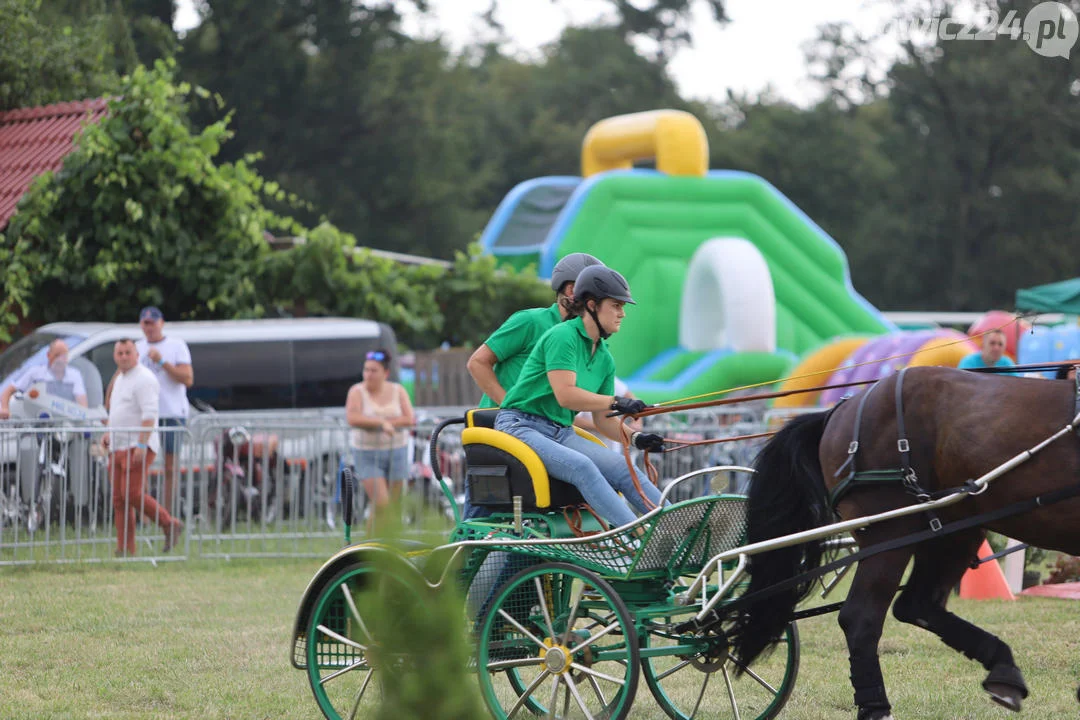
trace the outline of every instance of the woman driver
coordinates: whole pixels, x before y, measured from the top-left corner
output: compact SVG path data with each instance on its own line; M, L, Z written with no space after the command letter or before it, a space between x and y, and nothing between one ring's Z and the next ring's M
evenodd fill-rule
M575 282L573 311L576 316L548 330L532 350L515 385L507 392L494 427L523 441L535 451L552 476L574 485L594 511L608 522L621 527L637 518L620 496L619 492L642 514L648 510L637 489L624 458L605 447L577 435L572 426L576 412L591 411L599 432L620 441L620 420L606 416L612 410L628 415L645 409L643 401L613 396L615 365L605 340L620 329L626 303L634 304L627 282L619 272L598 264L583 269ZM649 451L662 451L664 441L659 435L636 432L630 437L636 448ZM639 471L642 489L654 507L660 503L660 491Z

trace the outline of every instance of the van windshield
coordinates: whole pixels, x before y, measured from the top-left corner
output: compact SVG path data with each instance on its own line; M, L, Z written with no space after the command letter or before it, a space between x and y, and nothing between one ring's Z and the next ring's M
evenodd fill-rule
M49 344L57 339L64 339L70 349L76 344L84 340L85 336L73 335L63 336L55 333L38 331L17 341L0 354L0 388L4 387L16 377L17 373L30 366L45 364Z

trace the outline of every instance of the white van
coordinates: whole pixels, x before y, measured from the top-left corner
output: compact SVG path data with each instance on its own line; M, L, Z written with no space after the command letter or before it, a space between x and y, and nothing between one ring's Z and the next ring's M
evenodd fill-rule
M370 320L343 318L298 318L290 319L166 322L165 335L182 339L190 346L195 382L188 392L189 402L202 401L219 411L343 407L349 386L361 380L366 352L386 347L395 357L390 377L397 380L396 338L390 326ZM46 324L0 353L0 387L5 387L13 376L27 366L45 363L48 344L57 338L65 339L70 351L70 364L82 373L91 407L103 404L103 388L115 372L113 345L119 338L139 339L143 336L138 324L122 324L73 322Z

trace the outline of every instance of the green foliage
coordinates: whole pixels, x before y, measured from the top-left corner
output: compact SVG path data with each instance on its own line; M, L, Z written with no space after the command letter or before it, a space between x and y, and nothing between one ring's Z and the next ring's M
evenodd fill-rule
M290 249L273 253L264 259L256 281L261 305L288 315L338 315L376 319L392 326L399 341L409 348L420 350L438 347L444 340L454 345L478 345L515 310L549 304L553 299L549 287L536 279L534 271L496 270L494 257L481 255L478 245L471 246L467 253L459 252L451 269L430 265L406 265L375 255L368 249L356 248L356 239L324 222Z
M357 249L355 238L324 222L290 249L273 253L262 262L257 282L263 306L276 308L280 314L299 315L336 315L371 318L391 324L399 340L410 347L429 347L436 344L443 323L435 299L435 280L443 271L435 266L408 266L374 255L366 249Z
M49 11L40 0L0 0L0 111L14 108L95 97L113 88L116 79L112 71L112 47L107 38L108 16L102 13L76 19Z
M473 720L487 716L481 699L474 670L469 668L472 653L462 610L465 602L455 582L447 580L436 592L425 586L390 582L379 584L377 591L363 593L358 601L364 612L370 612L374 637L379 638L379 628L402 628L386 641L405 660L387 668L381 679L381 702L375 714L376 720L432 717L432 709L437 707L439 720ZM379 513L382 518L379 542L391 546L405 534L399 520L402 511L396 504ZM400 575L401 556L375 552L372 562L383 572ZM451 558L445 553L438 557L424 558L428 577L443 577L444 565L434 566ZM421 523L429 529L443 526L440 517L419 510ZM436 534L433 544L441 544L446 532L443 528L441 538ZM456 571L451 567L449 577Z
M579 175L581 143L590 125L613 115L663 108L687 109L706 119L705 109L681 98L665 66L640 55L618 28L603 27L567 28L556 42L544 48L540 61L527 62L489 47L472 72L477 89L475 105L481 141L472 164L481 183L475 200L483 208L493 209L511 187L522 181L546 175Z
M532 268L519 272L506 268L496 269L495 257L481 255L479 247L473 244L466 253L457 252L453 267L440 278L436 291L440 311L446 320L442 336L454 346L478 346L512 313L522 309L550 305L554 300L554 294L547 284L538 281Z
M295 229L293 225L265 210L260 200L269 189L246 161L215 166L214 159L230 132L225 119L196 133L185 123L186 101L192 87L172 83L173 63L160 61L152 71L142 67L123 79L120 96L110 102L106 118L85 128L59 173L40 176L22 201L0 247L7 260L0 281L6 305L2 319L6 330L15 311L28 312L38 321L67 320L130 321L143 304L158 304L170 318L225 317L259 312L252 274L267 249L262 235L266 227Z
M226 159L268 149L258 168L304 198L318 201L320 211L299 217L311 225L323 217L355 234L366 246L449 258L476 233L487 215L474 211L473 192L479 180L468 162L479 136L472 107L474 93L465 68L456 62L442 42L411 39L400 30L400 3L348 0L321 1L315 10L304 0L207 0L202 24L183 39L184 76L220 94L234 110L242 133L226 151ZM202 120L217 117L217 108L203 109Z

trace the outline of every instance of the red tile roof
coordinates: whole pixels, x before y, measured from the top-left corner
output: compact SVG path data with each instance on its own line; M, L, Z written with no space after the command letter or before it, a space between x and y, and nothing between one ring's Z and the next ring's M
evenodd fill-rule
M65 156L72 151L74 134L85 124L96 122L107 112L107 100L99 99L64 103L0 112L0 231L4 228L16 209L16 205L35 177L47 171L59 169Z

